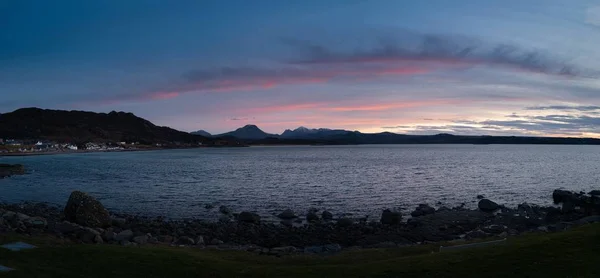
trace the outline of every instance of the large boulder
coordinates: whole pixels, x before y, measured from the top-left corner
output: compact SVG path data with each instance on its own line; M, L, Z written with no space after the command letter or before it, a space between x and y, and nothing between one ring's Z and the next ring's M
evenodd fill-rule
M570 191L558 189L557 189L553 191L553 200L555 204L557 204L567 202L576 203L577 198L576 194Z
M183 237L179 237L177 241L174 243L177 245L195 245L195 243L194 239L191 238L186 236L181 236Z
M328 221L328 220L332 220L333 218L333 214L331 212L327 211L323 211L322 214L322 219Z
M588 193L588 194L594 196L600 196L600 190L593 190Z
M220 205L219 211L223 214L231 214L232 212L232 210L228 207L224 205L222 205L221 207Z
M67 221L63 221L65 222L57 223L56 222L54 229L58 232L62 234L69 234L77 232L83 229L82 228L82 227L74 223L69 222Z
M318 214L314 211L310 211L307 213L306 220L309 222L316 222L320 220Z
M411 212L411 216L416 217L427 215L435 213L436 209L426 204L421 204L414 210L416 211Z
M241 212L238 216L238 221L242 222L258 224L260 223L261 218L258 214L250 212Z
M488 199L483 199L478 202L478 207L481 211L488 212L493 212L499 209L501 207L498 204Z
M9 177L13 175L21 175L25 174L25 169L23 165L17 164L0 164L0 179L2 178Z
M337 220L337 223L336 223L338 227L349 227L353 225L355 221L349 218L344 217Z
M148 243L148 241L149 237L146 235L141 235L139 236L133 237L132 241L140 245L142 245Z
M83 192L79 191L73 191L70 196L64 210L65 220L76 223L83 226L92 227L101 227L110 225L110 216L108 212L101 203L94 198Z
M287 209L283 211L283 212L278 215L278 218L283 219L292 219L297 218L297 216L291 209Z
M401 215L399 212L392 211L388 209L387 209L382 212L381 220L380 220L382 224L391 225L396 225L400 223L401 221L402 216Z
M132 230L124 230L117 234L114 239L117 241L121 242L122 241L130 241L134 236L134 234Z

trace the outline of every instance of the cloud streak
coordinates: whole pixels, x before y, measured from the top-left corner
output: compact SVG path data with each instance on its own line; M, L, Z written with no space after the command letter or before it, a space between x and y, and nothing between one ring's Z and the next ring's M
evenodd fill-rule
M565 105L553 105L551 106L540 106L526 107L525 110L548 110L569 111L578 111L587 112L596 111L600 110L600 106L591 105L589 106L579 106L571 105L573 106Z
M370 48L351 51L337 51L325 46L306 41L291 39L283 39L283 42L300 50L306 57L290 62L294 64L336 64L391 63L416 63L421 64L426 63L439 67L470 67L479 65L500 66L517 70L564 76L598 78L598 72L577 67L537 49L528 50L509 44L489 44L474 39L458 36L428 35L418 35L399 32L396 37L388 37L380 39L378 43Z

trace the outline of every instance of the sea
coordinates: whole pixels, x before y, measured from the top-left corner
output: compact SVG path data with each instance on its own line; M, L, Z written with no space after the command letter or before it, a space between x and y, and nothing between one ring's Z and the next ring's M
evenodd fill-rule
M0 202L15 203L26 201L44 202L63 207L72 191L78 190L86 192L97 198L111 211L151 217L162 216L174 219L194 218L208 220L219 219L219 206L226 206L235 212L248 211L257 212L266 219L276 219L275 215L288 208L303 216L310 207L329 211L338 216L377 218L384 208L396 209L408 214L419 204L452 207L463 205L472 208L477 206L477 194L507 206L515 206L525 202L550 206L552 191L559 188L585 192L600 188L600 146L546 145L354 145L350 146L257 146L241 148L206 148L131 152L85 153L15 157L0 157L0 163L19 163L25 165L28 174L0 180Z

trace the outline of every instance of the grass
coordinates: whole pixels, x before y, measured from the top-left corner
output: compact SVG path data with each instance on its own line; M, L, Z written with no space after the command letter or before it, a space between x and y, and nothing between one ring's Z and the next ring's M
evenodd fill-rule
M17 236L0 235L0 243L22 240L40 246L36 249L18 252L0 249L0 263L18 270L0 275L0 277L142 277L146 278L155 277L487 277L600 277L600 224L585 226L562 233L548 234L533 234L512 238L504 245L471 249L451 252L437 253L438 245L429 245L390 249L375 249L348 251L331 257L297 256L280 258L254 255L250 253L150 246L146 247L125 247L106 245L67 245L48 238L25 238Z

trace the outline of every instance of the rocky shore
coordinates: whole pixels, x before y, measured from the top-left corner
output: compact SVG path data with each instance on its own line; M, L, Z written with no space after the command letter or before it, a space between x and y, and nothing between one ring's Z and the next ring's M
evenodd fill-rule
M17 164L0 164L0 179L8 177L15 175L21 175L25 174L25 169L23 165Z
M330 212L312 209L300 216L291 209L281 212L282 224L264 223L259 215L251 212L234 213L226 207L218 208L223 215L219 222L207 222L199 220L187 220L175 221L162 218L149 218L109 213L100 202L85 193L74 191L63 209L39 203L0 204L0 232L10 232L29 235L49 234L68 242L94 244L118 244L126 246L153 244L200 248L245 250L262 254L278 256L297 253L326 254L336 253L346 248L388 248L433 242L466 240L493 237L503 238L529 232L551 232L562 231L574 226L600 221L600 189L587 193L555 190L551 196L557 206L545 207L524 203L515 208L505 207L481 196L477 209L471 210L461 207L448 208L444 207L435 208L425 204L419 205L409 216L387 209L382 211L381 218L370 222L364 219L340 218L335 220Z

